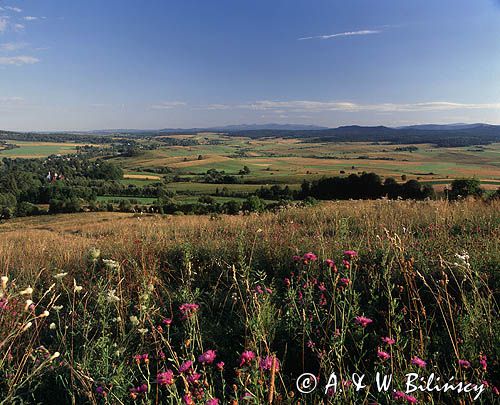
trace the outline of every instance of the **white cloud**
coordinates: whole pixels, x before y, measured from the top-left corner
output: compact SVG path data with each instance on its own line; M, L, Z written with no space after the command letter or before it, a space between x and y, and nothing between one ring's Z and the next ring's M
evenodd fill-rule
M298 38L299 41L310 40L317 39L324 40L342 37L357 36L372 35L381 33L383 31L377 30L362 30L358 31L352 31L332 34L315 36L306 37Z
M22 18L26 21L33 21L38 20L38 17L32 16L26 16Z
M15 51L23 48L27 45L24 43L0 43L0 51Z
M151 106L151 109L160 110L172 109L178 107L182 107L187 105L187 103L179 101L170 101L168 102L163 102Z
M15 65L17 66L30 64L34 64L39 62L39 59L29 56L14 56L10 57L0 57L0 65Z
M19 7L4 6L4 9L7 10L19 13L22 12L22 9L18 8Z
M262 100L251 103L238 105L220 104L210 104L199 109L212 110L245 109L259 111L268 111L278 114L291 113L316 113L333 111L348 112L359 112L363 111L370 112L386 113L405 112L423 112L442 111L465 110L500 110L500 103L460 103L444 101L437 101L414 103L384 103L364 104L346 101L313 101L309 100L281 101Z
M2 105L6 105L22 103L25 100L21 97L0 97L0 104Z
M25 27L23 24L22 24L17 23L13 25L13 30L16 31L23 31Z
M0 16L0 33L6 31L8 24L8 17Z

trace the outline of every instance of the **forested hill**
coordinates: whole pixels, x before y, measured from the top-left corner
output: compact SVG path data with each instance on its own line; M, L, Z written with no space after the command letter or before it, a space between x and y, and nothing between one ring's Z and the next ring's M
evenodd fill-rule
M294 137L306 138L316 142L388 142L396 144L414 144L430 143L443 147L466 146L482 144L487 144L495 142L500 142L500 126L486 125L479 125L458 129L417 129L409 127L405 128L391 128L383 126L372 127L354 126L348 126L331 129L307 131L288 131L272 130L244 131L234 132L233 134L252 138L271 137Z

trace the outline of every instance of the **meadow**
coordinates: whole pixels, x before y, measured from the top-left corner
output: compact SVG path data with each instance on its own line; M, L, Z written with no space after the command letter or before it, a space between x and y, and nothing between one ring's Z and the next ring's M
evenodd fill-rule
M0 306L0 403L219 404L322 404L376 403L469 404L488 404L498 403L500 331L498 297L500 278L500 206L498 201L399 201L379 200L323 203L314 207L240 216L170 216L117 213L85 213L13 219L0 224L0 275L2 279ZM467 382L471 392L406 390L405 375L412 372L427 380L434 372L443 381ZM318 381L318 388L307 395L298 391L297 378L308 371L310 381ZM378 392L373 380L377 372L394 375L390 390ZM365 387L357 391L355 373L366 374ZM337 383L325 388L333 370L339 376Z

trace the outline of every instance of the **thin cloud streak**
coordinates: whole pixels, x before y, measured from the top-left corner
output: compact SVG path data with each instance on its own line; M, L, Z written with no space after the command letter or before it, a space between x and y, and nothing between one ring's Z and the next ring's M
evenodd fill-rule
M180 101L171 101L169 102L160 102L162 103L152 105L150 108L156 110L165 110L172 109L178 107L182 107L187 106L187 103Z
M0 57L0 65L16 65L14 66L29 65L34 64L39 62L39 59L31 56L14 56L10 57Z
M307 37L298 38L299 41L312 40L316 39L325 40L337 38L342 37L359 36L379 34L383 31L379 30L361 30L359 31L354 31L338 33L326 35L313 36Z

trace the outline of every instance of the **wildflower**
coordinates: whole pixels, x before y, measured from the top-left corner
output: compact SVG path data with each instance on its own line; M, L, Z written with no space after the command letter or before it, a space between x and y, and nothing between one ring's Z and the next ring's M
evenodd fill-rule
M293 255L295 256L292 256L293 261L297 262L301 260L301 257L297 255Z
M322 293L320 298L319 305L321 306L325 306L327 305L327 301L325 295L323 294Z
M54 274L54 278L57 280L60 280L65 277L68 273L66 272L61 272L63 273L59 273L55 275Z
M343 252L345 256L349 258L350 259L354 258L354 257L358 256L358 255L357 251L351 250L347 250Z
M78 286L76 281L74 278L74 292L76 293L81 292L83 288L82 286Z
M212 364L216 357L216 351L212 350L208 350L198 357L198 361L203 364Z
M388 337L384 337L383 336L382 341L388 345L392 345L395 344L395 340L392 338Z
M279 361L276 357L272 356L267 356L259 361L259 368L262 370L272 370L273 366L273 362L274 363L274 367L276 372L278 372L280 366Z
M49 326L50 331L51 330L55 330L56 328L56 324L52 322Z
M348 278L341 278L340 281L341 285L342 283L341 287L347 287L351 282L352 281Z
M118 271L120 268L120 263L114 260L108 259L103 259L103 262L106 268L111 271Z
M60 353L56 351L56 353L55 351L51 357L50 357L49 361L51 361L59 357L60 355Z
M139 328L138 331L140 334L144 335L144 334L148 333L148 329L146 328Z
M255 292L258 294L263 294L264 292L261 287L262 286L258 286L255 288Z
M49 311L46 310L38 317L43 318L48 317L50 315Z
M216 365L216 366L219 371L223 371L225 364L225 363L221 361L222 362L218 362Z
M327 259L326 258L325 263L327 266L327 267L332 268L335 266L335 262L331 259Z
M96 393L101 396L105 397L106 396L106 392L104 388L102 386L98 386L96 389Z
M393 399L398 400L402 400L406 399L406 394L404 392L400 391L395 391L393 394Z
M284 278L284 283L286 287L290 287L291 283L289 278Z
M117 290L113 289L109 291L108 291L107 295L107 299L109 303L115 303L120 301L120 299L117 295L116 297L116 291Z
M480 360L479 362L483 370L486 371L487 369L487 359L485 355L480 355Z
M414 356L411 360L411 364L415 365L420 368L425 368L427 364L425 361L416 356Z
M302 260L304 264L308 264L317 260L317 256L313 253L311 252L307 252L309 253L304 254L302 258Z
M29 287L19 293L22 295L31 295L33 292L33 288Z
M183 303L179 308L183 316L182 319L184 320L189 318L195 314L199 308L199 305L194 303Z
M1 279L2 285L2 289L4 290L6 289L9 278L6 276L2 276L0 279Z
M411 404L415 404L419 402L418 401L414 396L406 395L406 397L405 398L407 402Z
M57 312L58 312L63 309L63 305L59 305L57 306L55 305L51 308L53 309Z
M350 262L348 260L344 259L343 258L342 262L345 268L348 269L350 268Z
M27 301L26 299L25 306L24 310L27 311L28 311L33 303L33 301L29 299Z
M460 359L458 361L459 366L466 369L470 368L471 364L469 361Z
M184 373L191 369L193 362L189 360L190 361L187 361L183 362L179 368L179 373Z
M132 325L137 326L139 324L139 320L138 320L137 316L135 316L133 315L129 317L129 319L132 324Z
M372 323L373 321L372 319L362 316L357 316L355 319L355 323L363 327L364 328Z
M255 353L252 351L245 351L241 354L240 359L240 367L244 366L242 365L250 364L253 359L255 359Z
M318 287L319 290L323 292L327 290L326 286L325 286L324 282L321 282Z
M167 326L170 326L172 322L172 319L170 318L165 318L167 319L163 319L162 322L164 324Z
M210 399L206 401L205 405L219 405L220 402L219 399L215 398L211 399Z
M202 376L198 373L195 373L188 376L187 380L189 384L193 385L198 382L201 377Z
M100 255L100 250L94 247L90 249L88 253L89 260L93 261L91 262L95 262L99 259Z
M384 351L378 350L377 353L378 357L383 361L387 360L391 357L390 354Z
M173 384L174 380L174 375L173 371L169 370L166 370L168 371L158 373L157 376L157 383L161 386L169 386Z
M195 404L190 394L187 394L183 396L183 403L187 405L193 405Z

